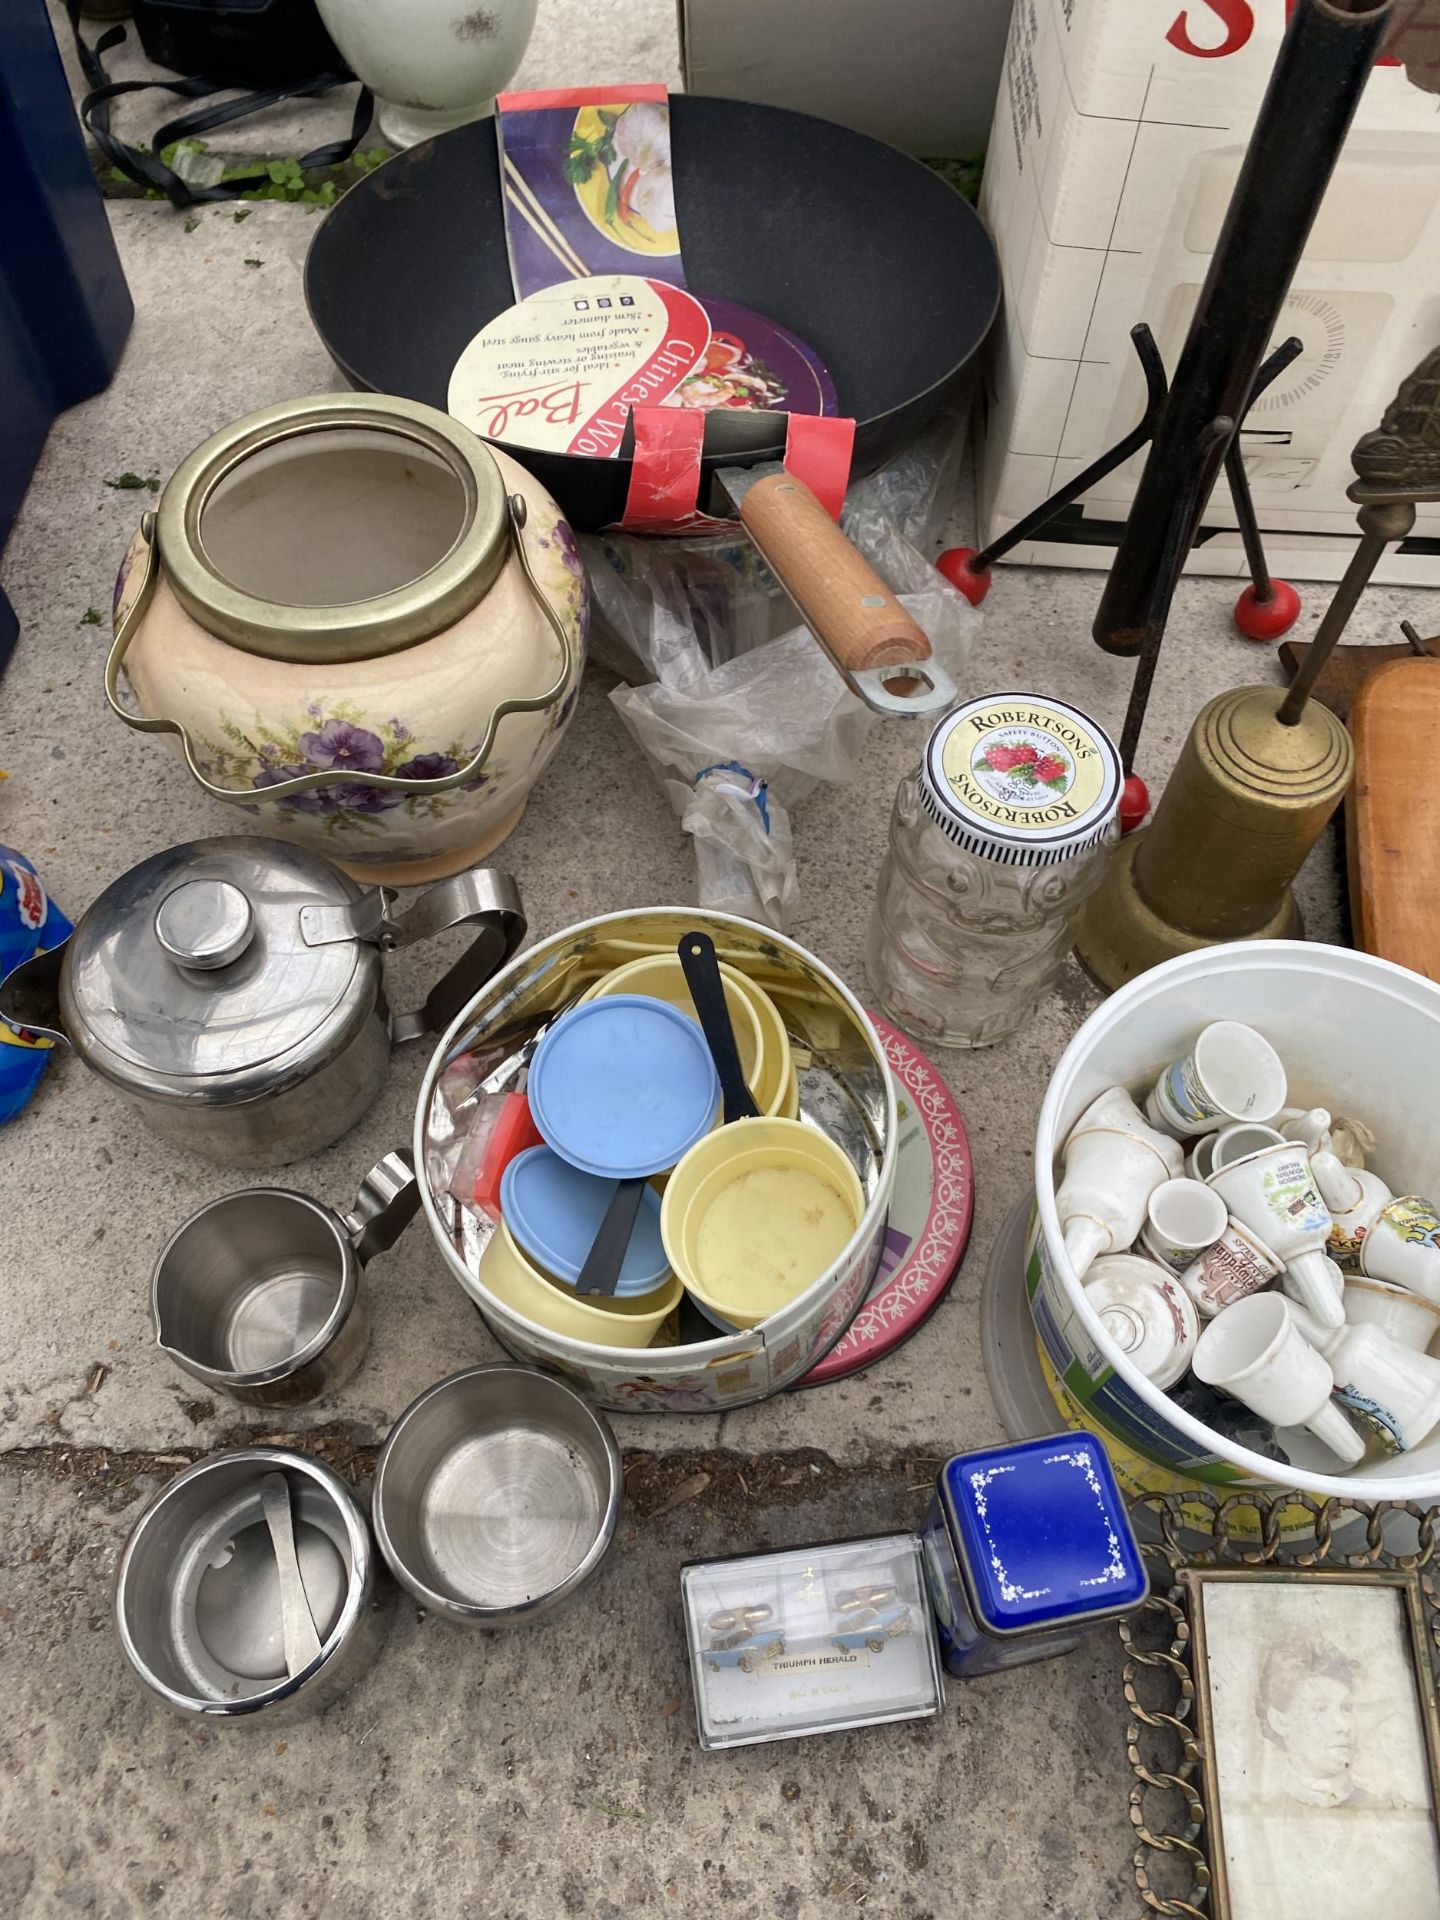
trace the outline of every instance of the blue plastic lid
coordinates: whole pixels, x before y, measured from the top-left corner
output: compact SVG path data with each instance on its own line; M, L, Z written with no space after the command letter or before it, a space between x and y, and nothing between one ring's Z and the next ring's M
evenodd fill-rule
M574 1006L547 1030L531 1062L527 1090L532 1113L545 1141L574 1166L605 1179L645 1177L671 1169L714 1125L720 1100L719 1082L703 1033L695 1021L666 1002L640 995L615 995Z
M574 1285L615 1191L615 1183L586 1173L570 1165L548 1146L528 1148L507 1165L501 1183L501 1212L517 1244L551 1277ZM669 1268L660 1235L660 1196L647 1188L614 1291L629 1298L651 1292L668 1276Z
M1080 1431L955 1456L942 1469L941 1484L947 1522L976 1616L988 1630L1004 1633L1119 1614L1137 1606L1149 1588L1144 1563L1103 1443L1092 1433Z

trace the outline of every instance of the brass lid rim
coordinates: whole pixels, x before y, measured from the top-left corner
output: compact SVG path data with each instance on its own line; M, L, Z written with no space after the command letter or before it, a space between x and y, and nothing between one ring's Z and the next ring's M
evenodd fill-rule
M156 545L165 576L180 605L210 633L248 652L292 663L357 660L394 652L447 628L481 601L506 563L509 541L505 486L492 452L469 429L438 409L393 396L341 393L290 400L252 413L218 431L191 453L172 474L161 495L156 516ZM421 576L387 593L345 604L300 606L268 600L236 587L211 564L200 533L203 514L216 487L244 461L277 441L345 428L393 434L419 444L442 460L464 488L464 518L458 537L440 561Z

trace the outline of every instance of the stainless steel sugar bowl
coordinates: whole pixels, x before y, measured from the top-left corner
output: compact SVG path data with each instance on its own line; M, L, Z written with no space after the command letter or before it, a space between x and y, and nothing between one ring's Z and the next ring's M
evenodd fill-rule
M313 852L262 837L228 836L190 842L154 855L112 882L80 919L70 939L15 968L0 986L0 1015L25 1030L64 1042L131 1101L152 1128L176 1144L223 1165L246 1168L286 1164L340 1139L370 1106L383 1083L392 1044L441 1029L518 946L526 926L514 882L498 871L474 867L432 887L401 912L390 889L363 887ZM476 929L472 943L416 1011L392 1018L384 992L384 954L465 923Z
M394 1594L378 1564L365 1514L351 1491L332 1469L303 1453L285 1448L253 1447L223 1452L198 1461L167 1484L142 1512L122 1550L115 1580L115 1615L123 1653L143 1684L170 1709L208 1719L234 1720L262 1713L268 1725L318 1710L346 1692L370 1665L387 1629Z

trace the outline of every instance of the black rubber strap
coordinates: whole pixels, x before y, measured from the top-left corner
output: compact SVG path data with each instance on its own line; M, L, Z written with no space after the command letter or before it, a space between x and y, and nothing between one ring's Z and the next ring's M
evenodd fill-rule
M206 186L190 184L158 157L160 150L175 141L199 135L291 98L318 96L354 78L346 72L329 73L281 86L252 92L182 113L155 130L150 152L126 144L110 126L111 102L125 95L159 87L181 99L200 100L221 92L235 93L227 83L198 76L164 80L110 81L101 58L128 38L123 24L106 29L92 48L83 40L79 25L80 0L66 0L81 68L90 89L79 103L79 117L111 164L137 185L158 191L176 207L233 199L270 182L268 166L261 164L256 172ZM323 168L341 164L354 154L368 130L373 112L373 95L363 86L358 95L349 135L299 157L301 169Z

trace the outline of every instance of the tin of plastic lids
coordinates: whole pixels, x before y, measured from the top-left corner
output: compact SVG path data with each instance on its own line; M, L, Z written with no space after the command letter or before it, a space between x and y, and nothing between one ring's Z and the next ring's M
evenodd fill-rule
M988 1634L1006 1636L1096 1622L1134 1610L1148 1592L1148 1576L1108 1455L1098 1437L1082 1430L954 1456L942 1469L937 1488L938 1502L976 1623Z
M944 1701L934 1620L925 1591L919 1539L911 1533L691 1563L681 1570L681 1585L701 1747L712 1750L939 1714Z
M501 1185L501 1214L523 1251L552 1278L574 1286L614 1194L614 1181L601 1179L573 1167L548 1146L536 1146L518 1155L506 1166ZM630 1298L654 1291L670 1272L660 1235L660 1196L652 1190L646 1190L614 1292Z
M647 1177L672 1168L714 1125L720 1102L719 1080L703 1034L695 1022L666 1002L639 995L614 995L575 1005L546 1031L531 1064L527 1090L532 1112L547 1143L580 1170L608 1179Z
M1033 866L1050 865L1093 847L1105 837L1118 811L1122 782L1120 756L1104 730L1077 708L1050 696L1006 692L971 700L947 715L931 735L922 764L919 793L928 814L952 840L967 850L1006 865Z

